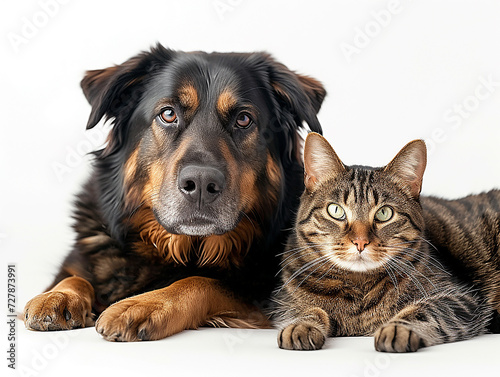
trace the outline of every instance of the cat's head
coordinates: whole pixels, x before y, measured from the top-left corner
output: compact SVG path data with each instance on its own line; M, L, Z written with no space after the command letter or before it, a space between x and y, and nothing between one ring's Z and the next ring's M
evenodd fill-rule
M318 246L322 252L329 256L329 260L338 268L349 271L364 272L380 269L394 257L402 255L404 250L411 249L423 234L424 222L419 199L426 162L426 146L422 140L415 140L406 145L389 164L381 168L344 165L328 142L320 134L310 133L306 140L304 150L305 183L306 189L301 199L301 204L297 218L296 232L301 234L305 242Z

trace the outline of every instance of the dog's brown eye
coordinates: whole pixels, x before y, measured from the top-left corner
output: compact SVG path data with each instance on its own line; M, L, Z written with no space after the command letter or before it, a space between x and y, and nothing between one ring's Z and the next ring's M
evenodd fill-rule
M163 110L161 114L160 113L161 120L162 120L166 123L174 123L177 118L175 111L171 108L166 108L168 109Z
M246 113L243 113L239 114L236 120L236 125L241 128L247 128L251 125L252 121L252 119Z

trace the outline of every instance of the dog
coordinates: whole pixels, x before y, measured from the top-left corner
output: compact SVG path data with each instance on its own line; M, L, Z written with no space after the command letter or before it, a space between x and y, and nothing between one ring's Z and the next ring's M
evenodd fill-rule
M246 328L268 328L270 323L263 310L274 286L278 254L282 249L303 189L300 130L306 122L310 130L321 133L317 115L326 93L321 83L312 78L295 73L266 53L215 53L174 51L159 44L119 65L87 72L80 84L91 107L87 130L104 120L112 120L112 127L105 146L93 153L93 173L76 199L74 212L76 240L50 287L27 303L24 312L25 326L32 331L65 330L94 325L103 338L110 341L159 340L184 330L206 325Z

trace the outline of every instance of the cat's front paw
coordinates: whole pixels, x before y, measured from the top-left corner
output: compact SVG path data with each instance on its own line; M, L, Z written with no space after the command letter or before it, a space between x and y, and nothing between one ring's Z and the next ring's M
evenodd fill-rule
M375 334L375 349L380 352L391 352L395 353L410 352L414 352L424 346L423 339L408 325L398 323L398 324L389 323L384 325L377 330Z
M281 330L278 335L278 344L280 348L292 350L315 350L320 349L323 347L325 340L325 336L318 326L312 322L299 322L288 326Z

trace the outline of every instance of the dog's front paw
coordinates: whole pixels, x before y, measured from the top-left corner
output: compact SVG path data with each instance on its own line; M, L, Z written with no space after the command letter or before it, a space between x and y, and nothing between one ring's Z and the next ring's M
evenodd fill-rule
M124 342L162 339L173 333L172 326L175 321L169 321L172 317L172 311L167 302L160 300L145 298L143 294L135 297L125 299L112 305L103 312L96 322L96 331L109 341L120 341Z
M65 330L90 326L93 324L90 302L81 297L79 294L69 291L49 291L35 297L26 304L24 311L24 320L26 328L30 330L46 331L57 330Z
M392 352L396 353L409 352L414 352L424 346L424 340L414 331L413 331L409 325L388 323L377 330L375 334L375 350L383 352Z
M325 336L318 326L312 322L301 322L292 324L282 329L278 335L278 344L280 348L292 350L315 350L320 349L323 347L325 340Z

